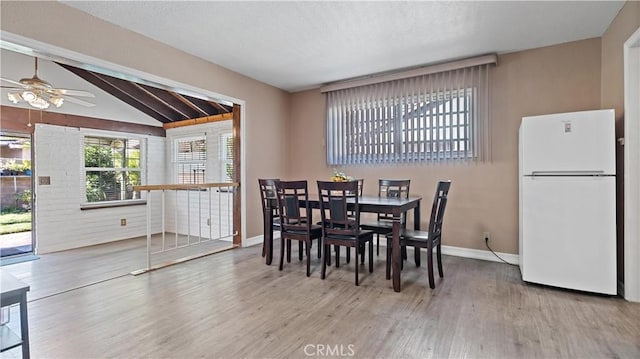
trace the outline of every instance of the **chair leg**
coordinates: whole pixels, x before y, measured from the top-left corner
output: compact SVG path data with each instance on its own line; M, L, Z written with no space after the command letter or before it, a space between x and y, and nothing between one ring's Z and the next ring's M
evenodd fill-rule
M427 250L428 257L427 258L429 287L432 289L436 288L435 287L435 283L433 269L433 249L432 244L429 244Z
M420 248L414 246L414 258L416 266L416 267L420 267L421 265L421 257Z
M391 263L392 245L391 240L387 239L387 246L386 253L387 251L386 260L386 278L388 281L391 277Z
M324 257L322 258L326 258L327 265L331 266L331 256L332 258L331 246L323 245L323 253ZM328 247L328 251L327 253L327 249Z
M371 240L368 247L369 249L369 273L372 273L373 271L373 244L372 240Z
M359 265L357 265L359 250L358 252L359 246L357 243L355 247L354 246L355 257L354 262L356 263L355 268L355 285L358 286L359 286L359 269L358 271Z
M287 262L290 263L291 261L291 241L289 240L286 241L287 258Z
M280 256L279 271L283 270L283 266L285 253L285 239L282 237L281 236ZM288 243L288 240L287 241Z
M326 270L327 262L329 259L327 256L328 253L330 258L330 246L328 245L324 245L324 249L322 255L323 256L322 260L321 279L325 279Z
M351 249L350 247L346 247L346 262L347 264L350 263L350 259ZM356 257L356 264L357 262L357 255Z
M263 220L263 230L264 236L262 248L262 257L265 257L266 255L266 246L267 230L268 232L266 220Z
M318 239L318 245L317 254L317 258L320 259L321 257L322 248L321 241L322 240Z
M305 242L306 246L306 260L307 258L306 265L306 276L309 277L310 275L310 264L311 248L312 242L310 238L309 240Z
M364 264L365 260L365 249L366 243L362 243L362 244L359 250L360 254L361 264ZM370 242L369 244L370 248L372 246L372 242ZM356 259L357 261L357 258Z
M438 268L440 278L443 278L442 260L441 257L441 245L442 244L438 243L437 248L437 252L436 252Z
M402 260L406 260L407 258L407 253L406 246L403 246L401 250L402 258Z
M376 234L376 256L379 256L380 241L380 237L379 234Z
M303 242L301 241L299 241L298 247L299 251L299 260L301 261L303 258Z

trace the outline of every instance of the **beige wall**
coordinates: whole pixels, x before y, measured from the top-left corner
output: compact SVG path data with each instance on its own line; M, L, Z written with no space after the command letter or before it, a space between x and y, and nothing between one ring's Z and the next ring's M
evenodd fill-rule
M596 109L600 108L600 39L591 39L559 45L499 56L499 65L493 69L492 96L492 163L465 165L417 165L354 167L340 168L350 176L365 178L364 193L377 195L377 178L408 178L412 180L411 192L425 197L422 227L426 228L428 216L436 182L441 179L449 179L453 181L445 222L444 244L466 248L485 249L481 232L490 231L494 250L509 253L518 253L518 129L522 116L550 113ZM291 122L289 127L288 158L293 165L287 167L287 179L329 179L333 169L327 166L325 158L324 96L317 89L294 94L292 100Z
M247 238L262 234L261 213L257 178L278 176L285 171L283 159L284 147L283 137L289 109L289 94L283 91L249 78L135 33L118 27L57 2L25 2L1 1L0 6L1 15L0 24L2 30L28 38L172 80L246 101L246 136L242 139L246 142L247 184Z
M636 1L626 3L602 37L602 45L601 60L602 64L601 108L615 108L616 118L616 138L624 137L624 60L623 47L624 43L640 26L640 2ZM617 175L617 210L618 276L619 280L623 280L624 262L623 250L624 236L624 175L624 147L617 144L616 152L617 160L616 167Z
M503 252L518 253L517 131L522 116L556 112L585 110L606 107L622 108L622 51L620 47L624 37L638 21L640 3L628 2L602 39L593 39L502 55L493 73L492 94L492 111L493 163L470 165L414 165L341 168L350 175L365 178L365 193L375 194L377 178L412 178L412 193L423 195L429 204L437 179L449 178L454 181L445 225L447 236L443 239L446 245L483 249L481 232L490 230L494 249ZM287 93L118 27L56 2L18 2L2 1L0 25L2 30L182 83L245 100L246 105L247 225L247 238L262 233L259 196L255 179L262 177L303 178L311 180L329 178L333 170L325 164L324 133L324 97L317 89L291 95ZM289 160L292 165L286 166L284 160Z

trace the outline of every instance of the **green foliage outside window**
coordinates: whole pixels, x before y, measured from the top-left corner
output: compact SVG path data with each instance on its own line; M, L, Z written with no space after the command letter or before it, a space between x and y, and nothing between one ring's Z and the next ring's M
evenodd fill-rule
M133 186L141 184L140 159L140 141L136 140L85 137L85 157L86 197L88 202L124 200L139 198L139 193L133 191Z

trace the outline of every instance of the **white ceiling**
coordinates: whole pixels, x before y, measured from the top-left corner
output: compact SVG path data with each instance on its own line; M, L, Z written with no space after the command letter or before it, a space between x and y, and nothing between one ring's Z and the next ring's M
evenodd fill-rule
M70 6L250 77L291 92L312 88L335 81L376 73L490 53L505 53L601 36L623 5L625 1L583 2L574 1L450 2L439 1L421 2L388 1L366 2L265 1L257 2L205 1L192 2L172 1L62 1Z
M41 79L50 83L53 87L60 88L81 90L91 92L96 98L79 98L96 104L96 107L86 107L66 101L59 109L52 105L44 112L53 112L135 123L156 126L162 126L160 122L114 97L114 96L102 90L56 64L50 61L39 58L38 75ZM0 49L0 76L16 81L22 78L31 78L34 73L34 57L7 50ZM0 97L0 103L5 106L19 107L32 109L32 122L40 122L39 111L25 103L14 104L8 101L6 93L10 90L2 89ZM3 81L2 86L14 86Z

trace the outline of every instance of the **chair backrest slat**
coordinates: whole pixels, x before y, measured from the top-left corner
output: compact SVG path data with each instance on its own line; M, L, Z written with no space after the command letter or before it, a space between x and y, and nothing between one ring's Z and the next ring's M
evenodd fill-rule
M276 190L278 207L281 219L281 231L301 231L310 230L312 219L312 214L308 198L307 180L300 181L279 181L276 183L277 191Z
M279 182L279 179L258 179L260 190L263 212L267 207L269 205L269 201L276 201L276 183Z
M360 214L358 198L358 182L354 181L350 182L330 182L318 181L318 188L319 198L323 227L323 235L352 236L357 236L359 229Z
M379 183L378 194L379 197L396 198L402 198L407 199L409 196L410 184L410 180L399 180L379 179ZM392 220L392 215L382 213L384 214L378 214L378 220ZM405 223L405 216L403 215L402 219L402 223Z
M442 229L444 214L446 206L448 199L448 193L451 185L451 181L440 181L437 185L431 212L429 224L429 237L434 238L440 235Z

